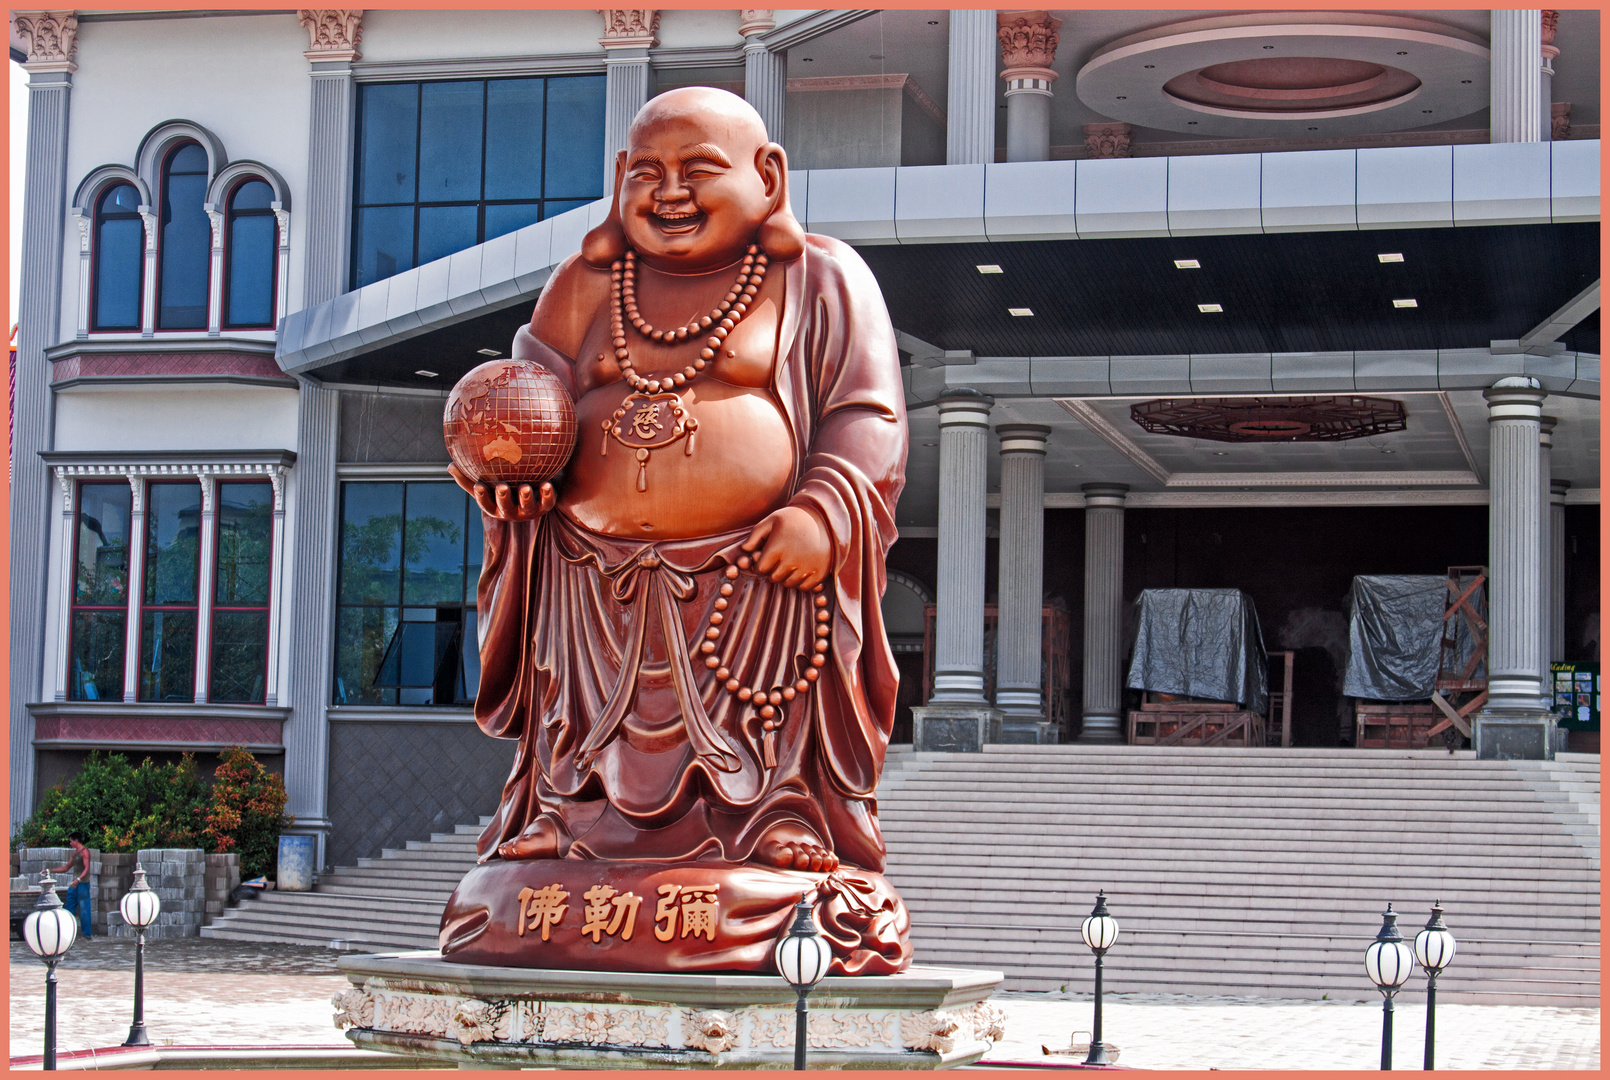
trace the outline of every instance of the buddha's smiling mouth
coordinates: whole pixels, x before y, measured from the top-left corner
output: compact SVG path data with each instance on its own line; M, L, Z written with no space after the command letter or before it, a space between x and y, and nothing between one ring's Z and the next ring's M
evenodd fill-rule
M663 232L678 234L692 232L702 223L706 216L703 212L695 210L658 213L653 214L652 218Z

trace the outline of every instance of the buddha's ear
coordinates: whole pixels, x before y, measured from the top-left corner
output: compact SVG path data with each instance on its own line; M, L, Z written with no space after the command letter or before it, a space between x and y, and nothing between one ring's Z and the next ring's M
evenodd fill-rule
M586 234L581 249L582 258L588 265L598 269L608 269L614 261L623 258L626 248L626 241L620 215L620 197L628 152L621 150L616 155L613 195L608 214L604 221Z
M767 143L757 151L756 167L769 189L773 190L773 202L771 211L758 230L757 240L761 248L771 260L785 261L799 257L804 252L805 236L803 228L792 212L788 194L786 154L782 146L776 143Z

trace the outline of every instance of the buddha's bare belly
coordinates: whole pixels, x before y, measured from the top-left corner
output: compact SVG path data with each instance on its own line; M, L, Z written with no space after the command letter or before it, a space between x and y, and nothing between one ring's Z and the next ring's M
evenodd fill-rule
M701 537L751 526L788 501L794 466L792 444L786 420L767 390L736 386L705 377L682 389L682 406L697 423L690 454L687 437L650 451L648 461L641 464L634 450L605 433L602 426L631 392L625 382L611 382L584 394L577 405L579 436L559 497L559 508L585 528L610 536L673 539ZM640 470L645 490L639 490Z

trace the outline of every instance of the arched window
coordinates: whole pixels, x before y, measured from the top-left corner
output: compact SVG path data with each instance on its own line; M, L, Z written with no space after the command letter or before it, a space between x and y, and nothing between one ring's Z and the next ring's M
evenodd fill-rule
M222 325L233 328L272 328L275 321L274 303L276 264L276 220L271 205L275 195L269 184L259 179L247 179L234 188L228 199L225 251L225 307Z
M157 329L171 330L206 329L211 241L210 223L204 207L208 177L208 156L199 144L186 141L170 152L163 168L160 199L159 282Z
M140 198L135 186L124 183L109 188L99 199L95 209L94 239L95 243L94 283L92 306L95 330L139 330L143 273L143 225L138 210Z

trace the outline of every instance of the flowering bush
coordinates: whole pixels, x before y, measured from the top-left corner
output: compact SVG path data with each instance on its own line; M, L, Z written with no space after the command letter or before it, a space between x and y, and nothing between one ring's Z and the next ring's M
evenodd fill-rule
M204 834L209 839L208 849L215 853L239 852L242 878L250 878L273 872L277 853L277 837L292 820L284 814L287 796L282 779L269 771L242 747L231 747L222 752L222 762L214 773L211 802L206 813Z

